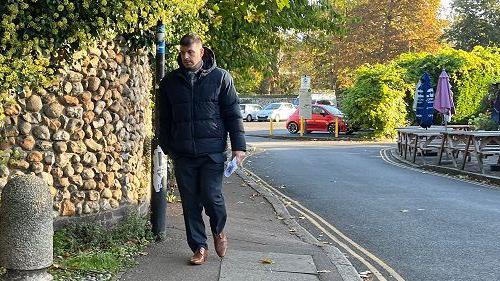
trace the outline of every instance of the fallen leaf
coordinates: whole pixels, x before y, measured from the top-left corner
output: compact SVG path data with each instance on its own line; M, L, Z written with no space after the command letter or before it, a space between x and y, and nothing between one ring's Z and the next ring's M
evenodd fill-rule
M273 264L274 262L272 259L268 258L264 258L260 260L261 263L266 264Z

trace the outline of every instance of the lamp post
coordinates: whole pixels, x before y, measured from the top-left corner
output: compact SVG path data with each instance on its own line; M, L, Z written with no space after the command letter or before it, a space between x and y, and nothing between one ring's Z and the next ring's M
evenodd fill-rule
M151 143L152 147L151 151L152 155L151 159L152 163L152 168L151 174L153 178L156 172L154 162L154 158L159 156L154 153L159 143L158 138L158 109L157 107L159 99L159 85L161 80L165 74L165 53L166 49L165 38L165 27L162 21L158 21L156 29L156 65L154 97L154 101L155 105L152 116L153 120L152 120L154 135ZM152 183L151 192L151 221L153 234L155 235L157 241L161 241L165 237L166 221L166 186L164 186L158 191L154 188Z

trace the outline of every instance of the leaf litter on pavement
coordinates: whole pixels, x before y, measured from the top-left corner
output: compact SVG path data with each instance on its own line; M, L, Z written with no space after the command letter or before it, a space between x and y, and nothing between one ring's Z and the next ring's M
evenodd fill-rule
M274 261L270 258L263 258L259 260L261 261L260 262L263 264L274 264Z

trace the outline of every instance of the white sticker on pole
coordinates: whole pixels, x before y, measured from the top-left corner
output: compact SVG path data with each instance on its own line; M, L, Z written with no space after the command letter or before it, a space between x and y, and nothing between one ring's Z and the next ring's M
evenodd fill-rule
M310 89L311 87L311 77L306 75L305 75L301 77L301 82L300 89Z
M305 119L312 119L312 106L311 89L300 89L299 92L299 116Z
M163 152L160 146L156 146L158 147L154 150L154 156L153 160L154 168L153 181L153 185L155 192L160 192L163 187L166 190L168 184L167 180L168 166L168 162L166 158L166 156Z

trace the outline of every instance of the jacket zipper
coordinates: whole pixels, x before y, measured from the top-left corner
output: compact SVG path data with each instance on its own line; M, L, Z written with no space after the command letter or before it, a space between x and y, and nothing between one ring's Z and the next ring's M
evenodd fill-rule
M195 85L194 76L190 78L191 90L192 105L191 112L191 130L193 142L192 143L193 148L193 152L195 156L197 155L196 146L195 141L196 143L194 132L194 110L195 106L194 95L194 89Z

